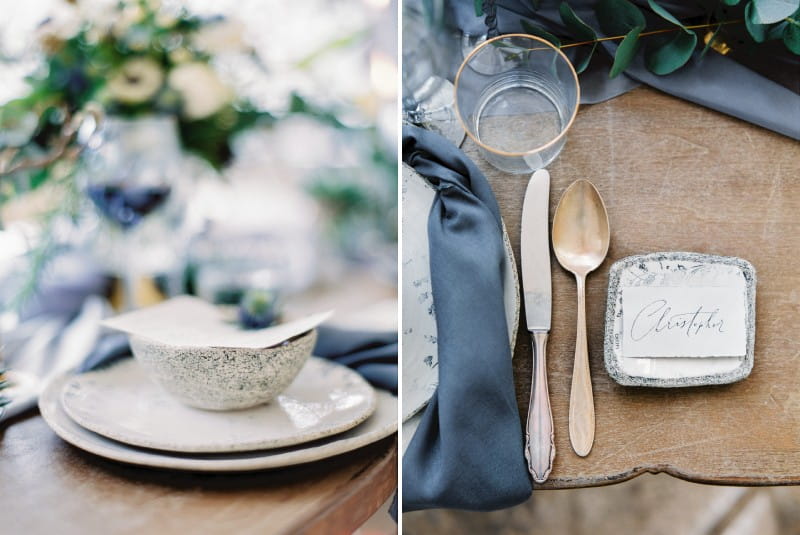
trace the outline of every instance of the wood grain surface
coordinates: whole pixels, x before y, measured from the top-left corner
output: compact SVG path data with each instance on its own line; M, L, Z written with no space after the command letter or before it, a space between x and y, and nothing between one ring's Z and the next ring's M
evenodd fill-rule
M568 410L575 339L576 293L574 279L553 260L553 318L548 350L548 377L555 429L556 456L549 482L534 488L568 488L610 484L646 472L664 472L696 482L745 485L800 484L800 250L800 142L644 87L610 101L581 109L561 155L551 166L551 219L559 197L571 182L582 177L593 182L605 200L611 227L611 244L606 262L587 279L587 330L596 415L596 439L590 455L581 459L571 449L568 434ZM624 256L658 251L690 251L740 257L751 261L757 270L755 364L749 379L726 386L667 389L621 387L611 380L603 365L604 315L609 265ZM468 139L462 148L487 175L497 196L517 258L519 254L520 216L528 177L502 173L490 167L480 156L474 143ZM531 383L531 346L522 318L514 358L517 397L523 426Z
M330 459L286 469L238 474L203 474L141 468L105 460L72 447L53 434L40 417L34 416L12 422L0 434L0 507L4 512L0 533L19 534L59 533L64 535L93 533L114 534L142 533L279 534L336 534L353 532L378 509L396 488L397 442L394 436L353 452Z

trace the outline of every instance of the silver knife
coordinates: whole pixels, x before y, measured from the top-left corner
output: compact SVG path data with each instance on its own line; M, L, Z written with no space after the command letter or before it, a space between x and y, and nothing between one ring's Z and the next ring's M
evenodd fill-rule
M551 324L551 284L549 230L548 222L550 177L548 172L542 169L534 172L527 187L523 206L521 228L521 256L522 278L527 326L532 335L534 349L532 387L527 421L525 454L530 472L535 482L540 483L546 481L552 468L555 453L553 423L547 383L546 366L546 346Z

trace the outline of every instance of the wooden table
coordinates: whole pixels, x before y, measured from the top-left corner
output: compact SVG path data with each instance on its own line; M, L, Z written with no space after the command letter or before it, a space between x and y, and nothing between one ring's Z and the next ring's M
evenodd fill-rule
M562 193L573 180L587 178L597 186L607 205L611 227L611 245L606 262L589 278L587 288L587 327L596 414L596 436L593 450L585 459L573 454L568 438L568 409L575 336L576 294L574 281L553 258L553 324L548 347L548 375L555 430L556 458L549 481L536 488L569 488L602 485L622 481L646 472L664 472L695 482L744 485L800 484L800 262L800 142L643 87L610 101L581 109L561 155L551 166L551 216ZM609 265L624 256L657 251L691 251L743 257L753 263L757 271L755 366L749 378L733 385L677 389L619 387L605 371L603 360L604 313ZM489 177L501 208L517 258L519 254L520 218L527 177L502 173L490 167L478 154L476 145L468 139L462 148ZM515 381L522 426L527 412L531 380L531 348L523 311L514 356Z
M394 493L397 486L397 437L393 435L374 444L333 458L285 469L237 474L207 474L151 469L109 461L73 447L57 437L37 413L0 423L0 508L3 512L0 533L19 534L57 533L62 534L195 533L246 534L336 534L351 533L364 523ZM317 288L310 295L292 302L297 312L325 304L337 304L341 316L358 311L369 304L395 295L395 286L372 280L360 273L351 273L334 288Z

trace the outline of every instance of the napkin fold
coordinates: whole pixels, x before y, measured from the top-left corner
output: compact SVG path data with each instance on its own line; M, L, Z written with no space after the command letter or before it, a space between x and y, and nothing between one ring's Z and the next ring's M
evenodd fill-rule
M398 382L398 338L397 331L359 331L322 325L318 329L318 338L313 354L339 363L351 368L360 374L374 386L388 390L396 395Z
M403 457L403 511L440 507L474 510L494 510L521 503L531 495L531 486L523 453L523 440L514 389L511 355L503 299L503 276L505 251L500 211L489 183L472 161L446 139L432 132L410 126L403 126L403 160L429 181L437 191L430 213L428 226L433 300L436 312L439 368L439 385L422 415L420 424Z

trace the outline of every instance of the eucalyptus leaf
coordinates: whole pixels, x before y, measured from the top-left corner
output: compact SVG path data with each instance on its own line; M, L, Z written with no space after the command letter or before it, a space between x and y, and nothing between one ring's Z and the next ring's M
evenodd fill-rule
M789 21L782 21L784 22L770 26L766 33L766 40L776 40L783 39L784 34L786 26L790 24Z
M711 36L705 44L705 45L699 56L701 59L705 56L707 52L713 44L723 25L718 24Z
M640 32L646 25L646 20L639 8L627 0L600 0L595 8L599 24L602 30L607 36L626 35L637 27L641 27Z
M595 40L597 37L596 32L588 25L584 21L580 19L570 6L566 2L562 2L559 7L560 17L567 28L578 38L584 40Z
M673 24L682 28L685 32L690 33L690 30L687 30L685 26L674 16L668 11L653 0L648 0L648 4L651 9L655 13L662 18Z
M793 21L789 21L789 23L784 30L783 39L785 45L794 54L800 55L800 23Z
M483 0L474 0L474 8L476 17L480 17L483 13Z
M645 55L645 62L648 69L655 74L660 75L670 74L687 63L691 57L697 43L697 35L693 32L686 33L682 32L678 32L669 40L663 44L650 47Z
M554 35L539 27L534 25L528 21L524 19L520 21L522 26L527 33L541 38L546 40L555 46L560 48L561 44L560 39Z
M765 42L767 35L767 26L754 22L754 0L751 0L745 7L744 15L746 29L755 42L760 43Z
M617 48L612 67L609 74L609 78L614 78L626 69L632 60L639 47L639 35L645 27L642 24L631 29Z
M596 41L592 46L592 47L588 54L581 60L575 68L577 73L579 74L586 70L593 56L598 45Z
M752 0L755 7L754 14L754 22L761 24L771 24L780 21L793 13L800 8L800 0Z
M729 6L733 6L738 5L740 0L723 0L724 4L728 5Z

